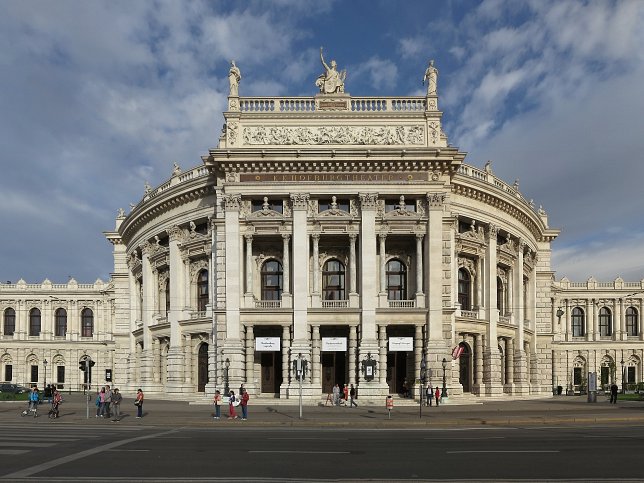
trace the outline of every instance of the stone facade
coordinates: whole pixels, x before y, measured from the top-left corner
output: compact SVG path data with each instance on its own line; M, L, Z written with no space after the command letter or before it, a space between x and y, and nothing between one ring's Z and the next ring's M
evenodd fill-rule
M236 73L219 145L202 158L203 164L184 172L176 164L168 181L155 189L148 187L142 200L127 214L119 212L114 230L104 233L113 246L114 271L108 284L0 284L0 309L3 318L0 345L1 379L21 383L44 382L45 360L49 361L47 381L75 389L87 382L77 366L87 356L95 360L93 383L111 382L125 390L163 391L174 397L193 397L242 384L254 395L290 398L300 389L292 368L298 357L307 361L302 385L306 399L323 399L335 383L357 385L360 397L380 400L385 394L402 393L406 386L416 395L423 361L428 381L448 387L450 397L549 394L559 384L571 391L584 390L585 373L596 370L607 381L641 382L644 339L641 329L644 282L555 282L549 246L559 233L548 225L547 214L522 196L518 187L496 177L489 162L483 170L464 163L466 154L447 143L434 82L426 97L353 97L343 91L309 97L239 97Z

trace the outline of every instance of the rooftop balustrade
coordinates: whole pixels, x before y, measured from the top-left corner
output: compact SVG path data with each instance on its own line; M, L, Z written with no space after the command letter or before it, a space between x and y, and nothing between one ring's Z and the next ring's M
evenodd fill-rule
M246 113L286 113L290 114L297 113L308 113L316 111L330 111L330 108L319 109L316 105L316 98L312 97L240 97L239 101L240 111ZM347 111L357 113L392 112L422 112L427 109L426 97L348 97Z

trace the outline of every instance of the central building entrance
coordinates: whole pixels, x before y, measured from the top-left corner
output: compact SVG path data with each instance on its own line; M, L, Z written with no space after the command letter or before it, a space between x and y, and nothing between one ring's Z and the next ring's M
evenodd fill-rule
M280 387L283 381L282 370L283 366L282 361L282 347L283 343L281 336L283 331L281 327L254 327L255 339L255 363L260 363L260 393L280 397Z
M349 331L348 327L329 327L327 328L320 328L320 334L322 341L321 363L322 387L322 392L326 394L332 393L334 385L337 383L341 390L344 384L348 384L347 344Z
M414 360L414 355L413 338L415 330L413 326L391 326L387 328L388 343L387 364L387 383L391 394L398 394L404 397L410 397L414 382L413 378Z

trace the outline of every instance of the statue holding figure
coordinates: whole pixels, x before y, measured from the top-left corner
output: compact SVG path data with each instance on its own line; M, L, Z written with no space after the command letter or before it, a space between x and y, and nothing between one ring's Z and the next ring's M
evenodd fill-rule
M325 62L323 56L323 50L320 46L320 59L325 69L325 73L319 76L315 83L317 87L319 87L322 94L344 93L344 83L346 76L346 70L338 71L336 61L332 59L330 68Z
M232 60L228 78L229 78L230 89L229 92L229 96L238 96L239 94L238 89L241 78L241 74L239 69L236 65L234 60Z
M427 94L428 96L432 95L436 95L437 91L437 84L438 70L434 66L434 60L430 60L429 65L426 70L423 79L423 86L427 79Z

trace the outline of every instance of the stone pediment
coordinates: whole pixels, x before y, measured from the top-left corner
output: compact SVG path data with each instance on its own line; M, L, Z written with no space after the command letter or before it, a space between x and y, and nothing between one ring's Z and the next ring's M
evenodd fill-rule
M247 220L251 221L264 220L281 220L284 218L283 214L271 209L263 209L251 213L246 216Z
M330 208L332 209L325 210L317 214L316 218L321 219L329 220L330 219L342 219L344 218L349 219L353 218L352 214L346 211L336 208Z

